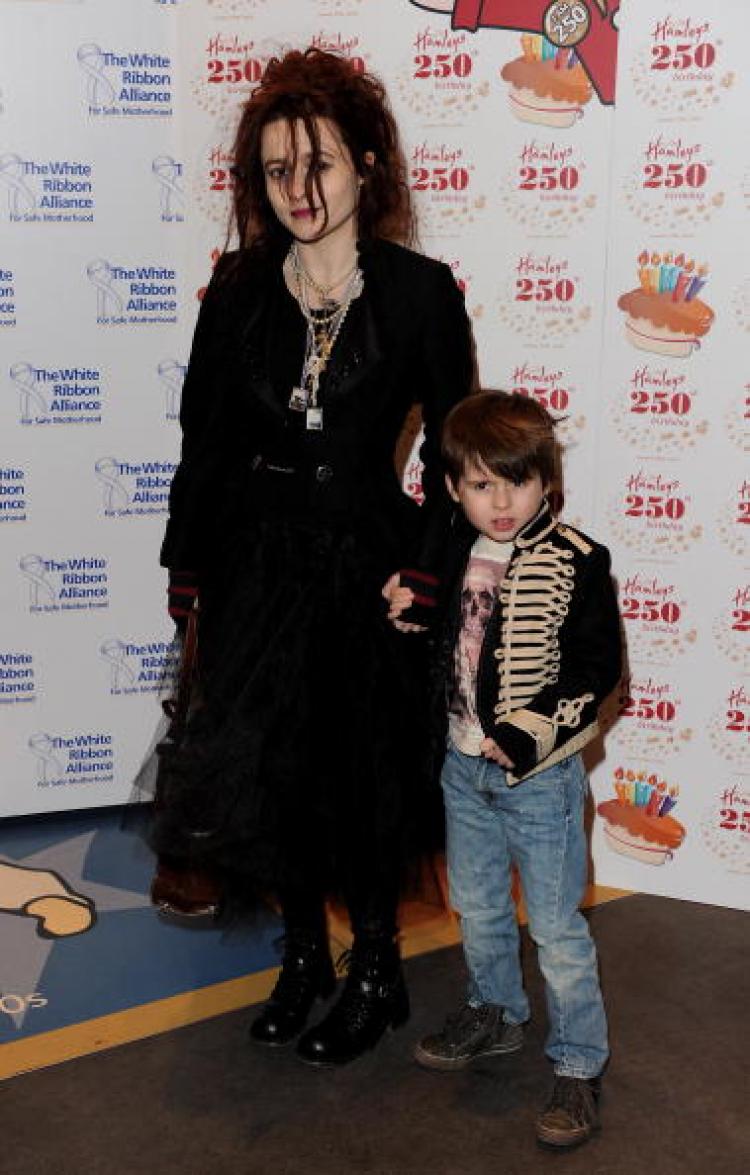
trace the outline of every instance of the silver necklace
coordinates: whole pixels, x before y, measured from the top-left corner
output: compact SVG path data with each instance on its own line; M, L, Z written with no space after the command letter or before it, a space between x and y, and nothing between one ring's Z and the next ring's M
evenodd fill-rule
M305 412L307 429L311 431L321 431L323 427L323 412L319 400L320 382L353 301L361 292L363 285L363 276L357 265L350 275L341 302L331 304L323 314L315 315L310 307L303 274L297 270L292 257L292 265L297 287L297 298L307 325L305 354L299 385L292 389L288 407L295 412Z
M293 242L289 256L291 265L298 285L305 284L315 291L323 301L325 309L332 302L330 295L332 291L350 280L358 269L358 262L355 258L354 265L343 275L332 283L325 285L318 282L306 269L300 255L297 242Z

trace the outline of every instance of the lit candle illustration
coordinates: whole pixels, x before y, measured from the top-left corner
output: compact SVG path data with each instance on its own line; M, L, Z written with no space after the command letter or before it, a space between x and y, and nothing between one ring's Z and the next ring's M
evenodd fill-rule
M664 255L660 269L659 282L659 294L670 289L669 282L671 278L672 270L673 266L672 261L673 254L667 251Z
M629 770L626 774L627 783L626 786L626 791L628 803L632 805L635 804L635 775L633 771Z
M556 55L556 48L546 37L542 37L542 61L550 60Z
M675 286L672 292L672 301L677 302L683 300L687 289L690 283L694 266L694 262L691 260L686 262L681 272L678 276Z
M573 69L578 62L578 58L574 50L571 49L569 55L567 62L567 69Z
M534 60L534 37L530 34L522 34L521 41L522 49L524 57L528 60Z
M659 814L660 805L664 797L666 790L666 783L662 781L658 783L652 792L646 810L646 816L655 816Z
M659 816L665 816L675 807L679 793L679 787L675 785L669 789L669 794L663 797L659 810Z
M708 270L708 265L703 265L698 268L696 275L692 279L686 291L685 296L685 301L692 301L697 295L706 283Z
M649 292L649 285L647 264L649 256L647 251L643 251L638 258L638 274L641 287L645 292Z
M627 805L627 798L626 789L624 781L624 771L622 767L618 767L615 771L614 776L614 785L618 801L623 805Z
M651 264L648 271L649 289L651 293L659 293L659 280L661 256L657 253L653 253L650 260Z
M685 262L685 256L682 252L674 259L674 263L670 268L669 280L667 288L671 293L674 289Z

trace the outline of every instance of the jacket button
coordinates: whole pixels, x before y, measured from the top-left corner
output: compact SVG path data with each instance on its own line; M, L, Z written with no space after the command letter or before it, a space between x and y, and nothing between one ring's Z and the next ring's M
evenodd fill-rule
M327 483L332 479L334 471L330 465L326 464L322 464L317 467L315 473L315 478L318 483Z

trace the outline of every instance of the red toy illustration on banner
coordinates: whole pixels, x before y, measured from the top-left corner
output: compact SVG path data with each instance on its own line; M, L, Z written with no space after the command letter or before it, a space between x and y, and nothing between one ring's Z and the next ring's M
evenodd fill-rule
M419 8L452 15L452 28L475 32L481 29L503 29L543 35L557 48L575 52L575 63L579 63L604 104L614 104L618 33L614 20L620 8L620 0L494 0L410 0Z

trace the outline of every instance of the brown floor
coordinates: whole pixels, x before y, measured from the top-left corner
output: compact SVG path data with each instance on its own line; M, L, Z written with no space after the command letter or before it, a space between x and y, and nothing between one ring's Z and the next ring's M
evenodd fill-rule
M411 1022L358 1062L337 1072L311 1071L297 1062L291 1049L269 1054L251 1047L245 1039L247 1012L237 1012L0 1084L0 1113L3 1125L0 1171L5 1175L301 1175L523 1175L554 1169L589 1175L743 1175L748 1166L747 1069L748 916L735 911L653 897L633 896L599 907L589 915L599 946L614 1054L606 1079L602 1134L570 1155L538 1150L532 1132L534 1113L550 1078L543 1056L543 998L532 950L524 944L534 1016L523 1054L481 1062L465 1073L447 1077L420 1071L411 1060L413 1041L440 1022L446 1010L459 999L463 980L459 948L449 947L407 961L413 1008Z

